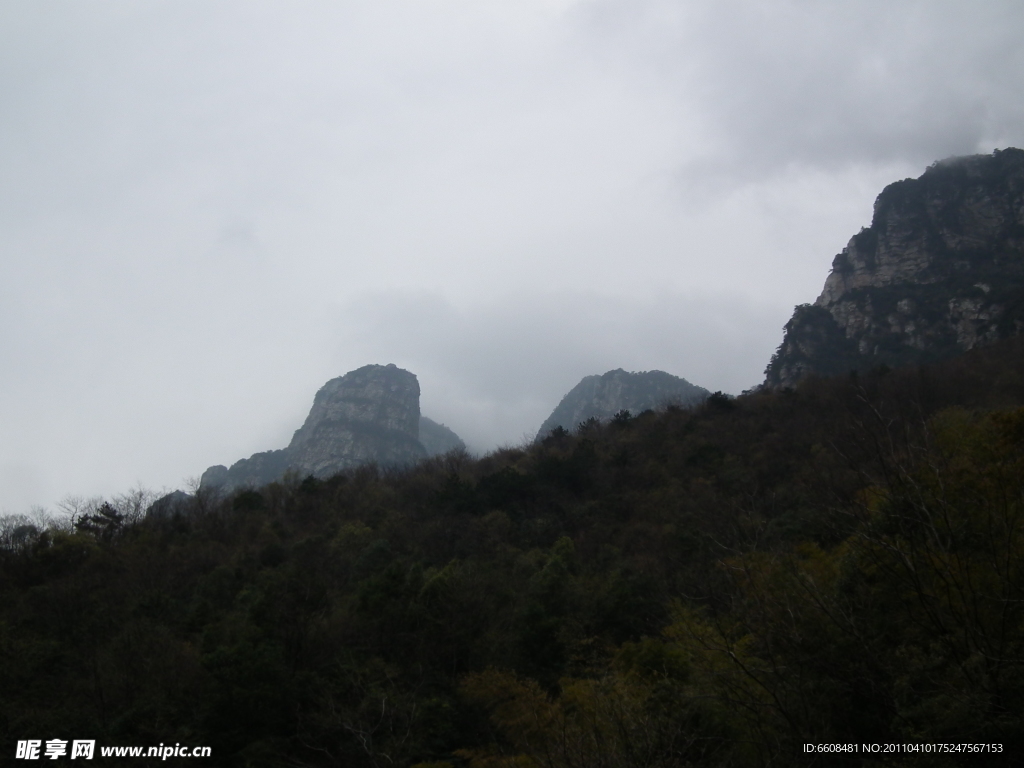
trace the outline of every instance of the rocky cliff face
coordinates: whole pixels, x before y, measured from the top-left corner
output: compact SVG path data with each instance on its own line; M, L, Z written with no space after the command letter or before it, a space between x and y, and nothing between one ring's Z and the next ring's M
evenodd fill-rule
M635 415L645 410L661 408L669 404L692 405L702 401L709 395L708 391L685 380L662 371L632 372L617 369L604 374L585 377L566 395L540 428L536 439L543 438L558 426L572 431L581 423L591 418L607 421L620 411L627 410Z
M296 431L287 448L255 454L232 465L230 469L221 465L210 467L201 477L201 487L219 487L224 490L248 486L259 486L279 479L289 470L301 476L327 477L349 468L372 462L384 466L402 466L414 463L428 455L419 441L419 386L415 375L391 365L369 365L327 382L316 394L313 405L302 427Z
M933 361L1020 333L1024 326L1024 151L1012 148L986 155L958 158L935 163L919 178L897 182L886 187L876 200L871 226L857 234L835 258L822 292L814 304L797 307L785 330L785 338L766 370L766 387L792 386L807 374L834 375L885 364L891 367Z

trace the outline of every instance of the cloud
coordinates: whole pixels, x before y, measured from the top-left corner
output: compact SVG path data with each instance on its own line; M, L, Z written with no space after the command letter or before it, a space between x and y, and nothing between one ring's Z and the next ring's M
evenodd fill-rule
M773 173L792 165L833 168L851 164L929 163L937 158L980 151L1024 141L1024 48L1019 43L1024 7L1014 1L967 5L959 2L859 2L829 3L746 0L687 4L660 0L607 0L580 6L580 23L599 40L609 67L641 72L639 79L654 77L699 119L707 140L680 171L683 178L716 172L745 179Z
M323 381L370 362L397 362L421 376L425 409L482 449L529 434L580 377L614 368L667 370L710 388L736 392L757 382L793 305L817 296L833 256L870 217L873 198L887 182L918 173L938 157L1024 142L1019 3L930 3L583 0L332 2L61 2L0 4L0 351L6 371L0 382L0 509L50 502L66 493L114 493L136 483L174 486L205 467L285 444Z

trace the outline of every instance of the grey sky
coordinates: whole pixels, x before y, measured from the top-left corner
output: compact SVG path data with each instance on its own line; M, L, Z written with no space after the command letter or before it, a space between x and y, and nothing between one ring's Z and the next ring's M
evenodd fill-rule
M171 489L207 467L287 444L323 381L368 363L397 363L420 376L423 410L481 450L530 435L579 378L613 368L666 370L709 388L737 392L758 382L794 304L815 299L834 255L869 218L874 197L887 182L915 174L938 158L1024 144L1024 11L1019 2L671 2L664 0L408 0L404 2L59 2L6 0L0 11L0 510L17 513L68 494L112 494L135 484Z

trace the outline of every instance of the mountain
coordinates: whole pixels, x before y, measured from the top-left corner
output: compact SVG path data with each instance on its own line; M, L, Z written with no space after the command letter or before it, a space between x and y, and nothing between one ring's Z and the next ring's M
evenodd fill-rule
M302 427L296 431L288 447L256 454L233 464L230 469L222 465L211 466L202 476L200 486L204 488L218 487L225 491L246 486L257 487L279 479L290 469L302 476L327 477L349 468L370 462L383 466L408 466L426 457L429 453L420 442L419 384L414 374L390 364L365 366L328 382L316 393L312 407Z
M723 768L878 766L855 752L824 758L805 744L992 744L988 754L910 755L887 766L1017 767L1024 752L1024 375L1024 334L935 364L806 381L793 391L764 391L656 412L476 458L461 455L400 470L167 501L185 508L138 519L128 495L50 529L0 515L0 724L3 734L102 733L129 743L207 745L224 768L472 766Z
M537 436L539 440L559 426L571 431L587 419L610 420L617 412L629 410L635 414L646 410L661 408L668 404L691 405L701 402L709 395L708 391L685 380L662 371L628 372L617 368L602 375L594 375L583 378L562 400L541 426Z
M764 388L733 398L710 394L700 406L649 411L477 458L458 453L399 471L369 472L222 494L171 494L141 517L142 489L107 500L68 500L71 519L0 515L0 727L9 745L23 734L100 734L100 744L196 744L227 768L326 768L538 766L742 768L880 765L869 753L902 744L886 765L1016 768L1024 745L1024 333L931 364L804 380L796 389ZM249 458L241 469L305 461L312 472L345 441L396 434L388 456L419 442L409 431L422 430L416 377L393 366L369 366L327 383L289 448ZM584 379L562 425L625 408L643 408L676 377L613 371ZM21 739L19 756L42 743Z
M1024 150L1010 148L987 155L953 158L933 164L921 177L889 184L876 199L871 225L853 237L835 260L816 303L798 306L786 327L783 341L765 371L767 388L789 387L809 374L833 375L885 365L891 367L935 361L1017 334L1024 328Z
M456 433L446 426L436 422L424 416L421 416L419 426L419 439L428 456L441 455L453 450L466 450L466 445Z

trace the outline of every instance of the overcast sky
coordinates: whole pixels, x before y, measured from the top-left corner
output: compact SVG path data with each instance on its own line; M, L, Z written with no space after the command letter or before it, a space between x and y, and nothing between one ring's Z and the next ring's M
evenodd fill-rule
M760 382L794 305L817 298L833 257L870 218L873 199L886 183L922 172L935 159L1024 144L1024 4L1009 2L689 2L650 0L79 1L3 0L0 20L0 511L18 514L68 495L110 495L135 485L172 490L212 465L286 445L324 381L369 363L395 363L420 377L423 413L452 427L478 452L530 435L582 376L614 369L668 371L710 389L737 393Z

